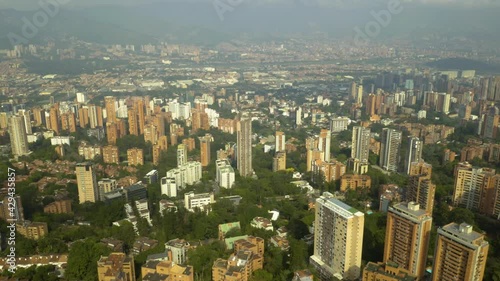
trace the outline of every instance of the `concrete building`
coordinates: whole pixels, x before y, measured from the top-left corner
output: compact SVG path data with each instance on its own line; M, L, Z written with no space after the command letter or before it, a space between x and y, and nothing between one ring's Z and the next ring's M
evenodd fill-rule
M71 200L67 199L68 200L58 200L51 203L50 203L44 207L44 213L63 214L72 213Z
M113 281L117 280L136 281L134 263L134 258L123 253L112 253L108 256L101 256L97 263L98 281Z
M406 270L401 267L396 263L392 262L380 263L368 262L363 271L362 281L417 281L417 277L412 275Z
M24 219L24 210L22 204L21 197L19 196L9 197L11 196L5 196L0 202L0 219L2 219L10 223L13 220L19 221L23 221Z
M418 278L419 280L423 280L426 268L426 263L432 225L432 217L416 203L412 202L409 203L400 203L388 208L386 233L384 247L384 262L393 262L399 265L399 267L407 271Z
M235 181L235 173L233 168L230 164L228 160L217 160L216 163L216 181L219 185L220 187L228 189L228 188L232 188L233 185Z
M253 175L252 160L252 123L251 119L242 119L237 122L237 168L239 172L241 177L247 177Z
M384 128L382 132L381 139L381 145L380 162L379 164L381 168L388 171L397 172L399 165L399 159L400 147L402 139L402 132L398 131L392 129Z
M195 212L196 209L200 209L202 211L209 212L211 207L209 206L215 202L213 193L208 193L196 194L193 192L189 192L184 195L184 200L185 208L191 212Z
M322 161L328 162L330 161L331 153L330 149L331 143L331 134L330 130L324 129L322 129L319 136L318 146L318 150L319 149L324 152Z
M189 185L193 185L201 179L202 175L202 168L200 162L191 161L179 167L169 170L166 175L167 178L174 179L176 185L178 189L182 189Z
M166 195L169 197L177 197L177 187L176 183L175 178L170 178L164 177L162 178L161 179L161 193L162 195Z
M211 160L211 149L210 145L214 140L212 135L211 134L207 134L204 136L199 138L200 142L200 159L202 167L205 167L209 165Z
M95 171L91 163L77 163L76 166L76 172L78 189L79 199L79 203L82 204L86 202L96 202L99 198L99 191Z
M105 96L104 99L106 114L106 123L113 123L117 121L116 112L116 98L112 96Z
M340 162L335 161L325 162L320 160L316 160L313 164L312 171L313 169L313 173L315 176L323 176L325 182L330 182L340 180L342 176L346 173L346 166Z
M127 152L128 166L135 166L144 165L144 158L143 149L135 148L131 148L133 149L128 149Z
M277 152L273 158L273 172L282 171L286 170L286 152L282 151L281 152Z
M275 138L275 152L280 152L285 151L286 141L286 137L284 132L280 131L276 131Z
M455 179L453 197L453 205L476 211L479 210L481 198L481 193L486 186L487 189L488 179L495 176L495 169L474 167L470 164L466 162L460 162L455 168Z
M404 164L405 164L404 169L405 174L410 174L410 169L411 163L415 162L419 162L423 161L422 159L423 143L422 141L415 137L409 137L408 147Z
M345 117L335 117L337 118L332 118L330 121L330 129L332 133L338 133L347 130L350 120L349 118Z
M421 209L426 210L427 213L432 215L434 204L434 200L436 188L436 185L431 182L431 174L427 174L423 173L425 174L413 175L409 177L406 196L408 201L415 202L419 204Z
M119 156L119 151L117 146L111 145L107 145L109 146L104 146L102 150L103 152L103 162L107 164L118 164L120 163Z
M187 148L184 144L179 144L177 147L177 167L180 167L186 164L187 162L187 157L188 153Z
M23 236L29 239L38 240L42 238L48 234L48 227L47 223L43 222L33 222L25 220L25 221L16 222L16 231Z
M371 177L367 175L347 174L346 174L341 177L340 181L340 190L341 192L345 192L348 190L357 190L358 188L363 189L370 189L371 187Z
M22 116L13 116L9 118L8 127L9 134L10 138L10 142L13 156L15 157L24 156L29 154L27 134L25 129L24 120Z
M188 242L182 239L174 239L165 243L165 250L170 251L172 256L171 261L172 261L176 264L185 264L187 260L187 254L189 247L190 246Z
M438 229L438 233L435 252L434 253L434 262L432 272L432 281L452 280L463 281L468 281L483 280L489 246L489 244L485 239L484 235L474 231L471 226L465 223L459 224L453 222Z
M250 222L251 227L261 229L263 229L267 231L274 231L274 229L271 220L261 217L254 217L256 218L252 219L251 224Z
M212 281L227 281L231 280L238 281L249 281L254 271L258 270L263 268L264 256L264 239L250 236L245 239L241 239L234 242L234 253L230 256L228 260L220 259L220 258L215 261L212 269Z
M114 179L104 178L98 181L99 195L100 201L104 201L105 199L104 195L109 192L111 192L118 188L117 183L118 182Z
M194 270L192 266L183 266L179 265L171 261L167 261L149 260L141 267L141 280L144 281L194 281Z
M371 132L369 128L359 126L355 126L353 129L351 148L351 158L355 160L362 164L364 163L368 163L369 155L370 140L370 136ZM355 167L353 172L361 174Z
M319 274L319 279L323 281L327 281L333 276L339 279L353 280L359 278L361 274L361 258L364 228L364 214L359 211L336 199L334 199L332 194L325 192L321 197L316 200L316 217L314 227L314 255L310 257L311 265L315 267Z

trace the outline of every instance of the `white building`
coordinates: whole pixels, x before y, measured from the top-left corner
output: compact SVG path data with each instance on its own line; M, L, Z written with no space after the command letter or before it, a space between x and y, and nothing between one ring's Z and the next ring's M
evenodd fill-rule
M185 207L188 211L193 212L194 212L196 208L198 208L203 211L209 212L210 210L210 204L214 203L215 202L213 193L208 193L196 194L193 192L189 192L184 195L184 199Z
M267 231L274 231L274 229L271 220L261 217L255 217L251 222L251 227L261 229L263 229Z
M184 188L188 185L193 185L201 179L202 175L202 167L200 162L191 161L177 168L167 171L166 178L171 178L175 179L175 181L177 188Z
M87 95L84 93L78 92L80 93L76 93L77 104L78 103L86 103L87 101Z
M163 199L159 201L159 212L162 217L165 210L168 212L177 212L177 207L173 201Z
M136 207L140 217L146 219L151 227L152 225L152 223L149 210L148 203L147 199L142 199L135 201Z
M70 137L66 136L55 136L57 137L53 137L49 140L51 140L51 145L55 146L56 145L63 145L65 144L70 145Z
M216 163L216 181L219 185L219 186L227 189L232 187L235 181L235 174L234 169L230 164L228 160L217 160Z
M348 126L350 122L350 119L346 117L335 117L330 120L330 129L332 133L336 133L341 132L347 130Z
M426 119L426 111L424 110L420 110L419 112L418 110L417 117L419 120L422 119Z
M170 178L164 177L162 178L161 179L161 193L162 195L166 195L169 197L177 197L177 187L176 183L175 178Z

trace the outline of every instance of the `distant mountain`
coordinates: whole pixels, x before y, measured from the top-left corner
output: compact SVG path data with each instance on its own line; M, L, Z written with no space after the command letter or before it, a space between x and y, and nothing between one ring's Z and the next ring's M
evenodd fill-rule
M301 1L296 0L297 5L254 5L248 1L244 1L239 5L226 11L221 18L211 2L203 3L183 2L146 4L136 7L121 7L107 6L84 8L77 10L62 10L55 16L49 19L49 24L41 29L29 42L39 42L48 37L55 38L70 34L89 42L106 43L143 43L167 40L184 43L192 43L212 45L234 39L275 40L297 35L301 36L324 32L333 38L344 38L354 36L354 27L364 29L367 23L375 20L372 13L388 9L385 5L376 7L348 9L311 7L300 5ZM500 17L500 8L467 9L433 6L422 6L403 2L403 10L400 14L392 15L388 25L381 28L380 33L372 40L385 40L393 38L402 38L413 39L416 44L430 44L431 40L453 39L457 38L482 45L486 42L496 47L492 42L500 41ZM34 11L0 10L0 48L10 47L7 35L10 31L20 35L24 17L32 19Z

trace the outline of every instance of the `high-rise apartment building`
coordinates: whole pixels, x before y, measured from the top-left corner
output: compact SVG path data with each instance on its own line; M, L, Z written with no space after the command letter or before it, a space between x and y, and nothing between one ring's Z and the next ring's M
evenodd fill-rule
M398 171L400 145L402 140L402 132L387 128L384 128L382 132L381 139L380 167L386 170L394 172Z
M287 170L286 169L286 153L282 151L283 152L277 152L274 157L273 160L273 170L274 172Z
M278 152L285 151L286 140L285 137L285 133L280 131L276 131L275 138L275 151Z
M424 162L415 162L411 164L410 171L410 176L408 181L407 194L407 201L414 202L418 203L421 209L426 210L427 214L432 214L434 203L434 199L436 187L431 180L432 169L431 165Z
M227 159L223 160L217 160L216 163L216 181L219 185L219 186L227 189L232 188L233 185L235 181L235 173L233 167L232 167Z
M251 119L242 119L237 122L237 168L240 174L240 176L245 177L251 176L253 174L252 161L252 123Z
M9 118L8 127L8 132L9 130L11 148L13 156L17 158L17 157L22 156L29 154L28 145L28 141L27 136L24 125L24 119L20 116L13 116Z
M319 136L318 146L318 150L319 149L324 152L323 161L328 162L330 161L330 157L331 157L330 153L331 139L331 135L330 130L324 129L322 129Z
M314 227L314 255L310 257L311 264L316 268L319 273L319 279L323 281L329 280L333 276L340 279L354 280L360 277L361 271L361 258L364 228L364 214L361 212L334 198L332 194L325 192L321 197L316 200L316 217Z
M186 164L187 162L187 154L188 154L187 150L187 146L183 144L179 144L177 147L177 167L180 167Z
M483 234L474 231L471 226L465 223L459 224L453 222L438 229L438 233L434 257L434 262L432 272L432 281L454 280L455 281L479 281L483 280L489 246Z
M333 133L338 133L347 130L350 120L346 117L335 117L330 120L330 131Z
M201 137L199 137L200 143L200 161L203 167L205 167L209 165L211 160L211 143L214 140L212 135L210 134L206 134L205 136Z
M133 256L128 256L123 253L112 253L108 256L101 256L97 263L98 281L113 281L117 280L130 281L136 281L134 260Z
M107 145L109 146L105 146L102 148L103 158L103 162L107 164L119 164L119 151L117 146L111 145Z
M116 117L116 98L112 96L106 96L104 99L105 106L106 112L106 122L108 123L112 123L116 122L117 118Z
M423 142L417 138L415 137L409 137L408 147L404 164L405 164L404 169L405 174L410 174L410 169L411 163L416 162L421 162L422 160Z
M135 135L137 136L139 135L138 120L137 112L133 109L129 109L128 112L128 118L129 132L131 135Z
M90 128L103 127L104 122L103 121L103 117L102 108L99 106L94 105L90 105L88 111L89 120Z
M127 154L128 164L129 166L133 166L144 165L144 158L143 149L136 148L132 148L127 150Z
M96 202L99 197L98 186L95 171L92 164L87 162L88 163L80 163L76 164L76 171L78 190L79 199L79 203L82 204L86 202Z
M488 187L489 179L495 176L495 169L473 167L472 165L466 162L460 162L455 168L455 179L453 197L453 205L476 211L479 210L482 190Z
M370 136L370 130L371 129L359 126L355 126L353 129L352 139L352 143L351 158L356 159L363 163L368 163L369 156Z
M60 120L59 111L59 107L56 105L55 105L50 108L49 118L49 122L50 128L57 136L61 131Z
M426 261L430 238L430 233L432 226L432 217L414 201L407 203L400 203L388 208L388 212L386 233L384 247L384 262L394 262L404 269L409 271L413 275L417 276L419 280L423 280L426 268Z

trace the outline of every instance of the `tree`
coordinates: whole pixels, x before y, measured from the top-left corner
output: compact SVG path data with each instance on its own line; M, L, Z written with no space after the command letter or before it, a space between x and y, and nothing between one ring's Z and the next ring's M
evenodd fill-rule
M110 254L110 250L105 246L99 243L94 239L86 239L88 240L75 242L71 247L69 254L65 275L68 280L73 281L94 281L97 275L97 262L101 256L105 256Z

